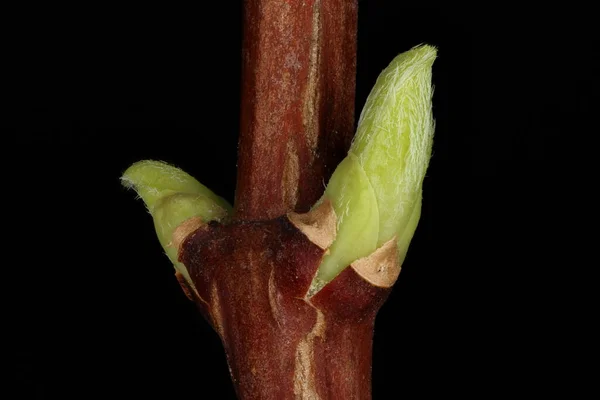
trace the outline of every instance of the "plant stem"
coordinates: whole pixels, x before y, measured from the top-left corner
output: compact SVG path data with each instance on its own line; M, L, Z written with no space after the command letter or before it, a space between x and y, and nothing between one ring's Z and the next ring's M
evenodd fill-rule
M356 59L357 1L353 0L313 0L297 1L275 0L244 0L244 21L242 99L235 212L236 218L244 220L263 220L277 217L289 211L305 212L319 199L328 180L338 163L345 157L354 133L354 110Z
M199 229L188 236L181 245L180 260L188 268L197 291L185 291L197 294L196 302L223 342L233 382L239 399L284 400L318 400L356 399L367 400L371 398L371 369L373 324L377 311L388 295L391 287L378 287L367 282L352 268L348 268L312 298L306 298L307 291L325 250L312 243L286 216L272 220L256 222L214 223Z
M434 47L418 47L397 57L384 72L370 95L353 147L348 151L353 136L356 57L357 0L245 0L241 126L236 197L233 209L207 188L177 168L153 161L137 163L124 173L123 183L136 189L151 211L160 241L175 266L177 278L187 296L194 301L222 340L235 389L239 399L307 400L370 399L373 327L376 315L399 275L402 261L419 218L422 182L430 155L433 126L431 111L431 65L436 54Z

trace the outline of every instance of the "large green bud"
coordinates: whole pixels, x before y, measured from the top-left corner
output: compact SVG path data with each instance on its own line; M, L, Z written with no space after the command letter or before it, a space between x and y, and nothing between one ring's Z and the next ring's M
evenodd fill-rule
M327 186L324 196L330 199L337 216L337 236L319 268L313 289L317 290L332 279L355 260L367 256L393 238L397 239L399 264L403 261L420 217L423 182L431 154L434 126L432 107L432 66L437 54L436 48L428 45L421 45L397 56L380 75L368 97L360 117L356 134L347 156L336 169Z

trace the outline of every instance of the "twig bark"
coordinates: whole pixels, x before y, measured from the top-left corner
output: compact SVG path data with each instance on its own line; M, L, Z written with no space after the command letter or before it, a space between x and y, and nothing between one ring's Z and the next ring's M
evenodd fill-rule
M357 0L246 0L244 20L242 100L237 183L235 202L235 216L243 220L261 220L275 218L289 211L306 212L323 193L324 185L337 165L345 156L354 132L354 113L356 58Z
M179 250L180 260L188 269L194 283L194 288L180 280L184 289L196 303L222 339L236 391L240 399L284 400L289 399L371 399L372 334L376 313L387 297L395 278L378 286L367 281L364 272L353 266L346 269L313 297L307 297L309 287L325 251L319 244L331 242L327 232L335 232L334 226L320 226L321 232L304 233L314 227L313 221L335 223L335 219L323 215L334 212L327 202L309 214L300 216L293 214L261 222L210 223L186 236ZM387 253L385 248L377 251L370 257L396 259L395 252ZM319 237L324 240L311 241L310 237Z

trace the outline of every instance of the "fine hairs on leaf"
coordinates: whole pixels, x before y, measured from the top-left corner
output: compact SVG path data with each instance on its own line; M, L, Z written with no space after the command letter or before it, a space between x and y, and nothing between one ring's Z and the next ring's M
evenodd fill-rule
M135 190L137 194L144 202L150 214L152 215L157 236L166 254L178 272L192 285L189 273L183 264L178 261L178 249L172 245L173 233L182 223L192 218L199 218L205 222L223 219L230 213L231 207L225 200L218 196L191 176L180 169L161 161L146 160L135 163L122 174L121 181L125 187Z
M311 293L315 293L355 260L370 254L392 238L396 237L398 248L398 263L402 263L419 220L422 196L422 184L431 155L434 127L432 108L432 66L437 54L436 48L428 45L419 45L397 56L379 76L367 100L360 116L356 135L346 158L337 168L329 182L324 195L331 200L338 219L338 234L328 254L324 258L311 287Z

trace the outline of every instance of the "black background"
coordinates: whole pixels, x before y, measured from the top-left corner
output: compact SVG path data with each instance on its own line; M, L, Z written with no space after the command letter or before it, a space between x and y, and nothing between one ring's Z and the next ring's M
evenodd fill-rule
M17 241L16 261L7 250L3 286L7 294L9 351L18 355L11 367L9 398L155 398L168 399L235 398L220 341L180 289L154 235L152 223L141 202L119 185L119 176L133 161L159 158L179 166L232 202L235 188L240 76L241 1L233 2L203 2L192 9L99 7L17 11L5 45L9 106L4 128L6 220L10 221L6 249ZM598 98L598 44L589 10L550 9L527 13L520 9L463 9L408 6L394 1L363 1L359 7L357 116L378 74L399 53L424 42L439 46L439 57L434 65L434 111L437 123L433 156L425 183L422 219L395 289L377 317L374 341L373 392L375 399L452 395L486 397L494 394L537 393L542 389L559 390L567 374L559 361L567 353L557 340L568 283L555 281L567 265L560 250L571 234L567 204L578 190L573 176L563 165L586 161L573 156L572 137L590 135L595 111L590 104Z

